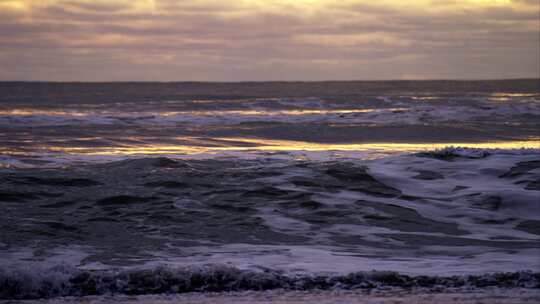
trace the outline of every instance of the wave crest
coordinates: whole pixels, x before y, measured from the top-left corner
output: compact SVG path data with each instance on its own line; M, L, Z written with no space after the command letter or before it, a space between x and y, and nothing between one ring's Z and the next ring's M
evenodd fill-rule
M283 289L289 290L372 289L387 287L402 288L426 288L430 289L499 287L508 288L540 288L540 272L522 272L443 277L433 276L411 276L395 272L383 271L357 272L341 276L319 275L287 275L282 272L268 269L260 272L240 269L223 265L211 265L199 267L173 268L162 266L152 269L91 271L60 265L39 272L32 270L0 270L0 299L32 299L65 296L80 296L114 294L132 295L195 292L214 292Z

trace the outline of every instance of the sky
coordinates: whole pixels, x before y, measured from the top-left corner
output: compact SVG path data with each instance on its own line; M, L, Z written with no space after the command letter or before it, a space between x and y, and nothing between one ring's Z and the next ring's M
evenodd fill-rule
M0 0L0 80L53 81L230 81L305 80L466 79L540 78L540 0L107 0Z

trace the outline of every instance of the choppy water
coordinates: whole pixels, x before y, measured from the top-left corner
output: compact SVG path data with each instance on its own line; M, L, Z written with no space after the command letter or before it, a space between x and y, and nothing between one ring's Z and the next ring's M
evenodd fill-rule
M30 298L67 295L260 289L373 288L382 286L459 287L468 286L539 287L540 255L540 96L536 80L484 83L445 83L207 84L1 84L0 108L0 298Z

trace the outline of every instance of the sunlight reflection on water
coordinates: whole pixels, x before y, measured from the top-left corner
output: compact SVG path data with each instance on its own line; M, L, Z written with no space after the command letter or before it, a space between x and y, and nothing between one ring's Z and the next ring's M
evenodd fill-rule
M353 151L362 152L377 151L386 155L394 153L415 152L440 149L451 146L484 149L540 149L540 140L536 138L525 141L507 141L472 143L457 142L443 143L352 143L348 144L338 143L319 143L299 141L228 137L209 139L182 137L181 140L186 141L186 145L154 144L150 145L144 144L137 145L102 147L67 147L51 146L42 148L54 152L70 154L101 155L153 155L209 153L213 154L227 151L234 152L273 152L306 151L312 152L325 151Z

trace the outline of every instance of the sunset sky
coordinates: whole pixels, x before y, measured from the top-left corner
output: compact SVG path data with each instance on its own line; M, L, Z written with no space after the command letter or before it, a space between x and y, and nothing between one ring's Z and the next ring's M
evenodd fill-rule
M269 0L0 0L0 80L107 81L133 80L144 81L174 81L191 80L204 81L285 80L452 79L540 77L540 0Z

